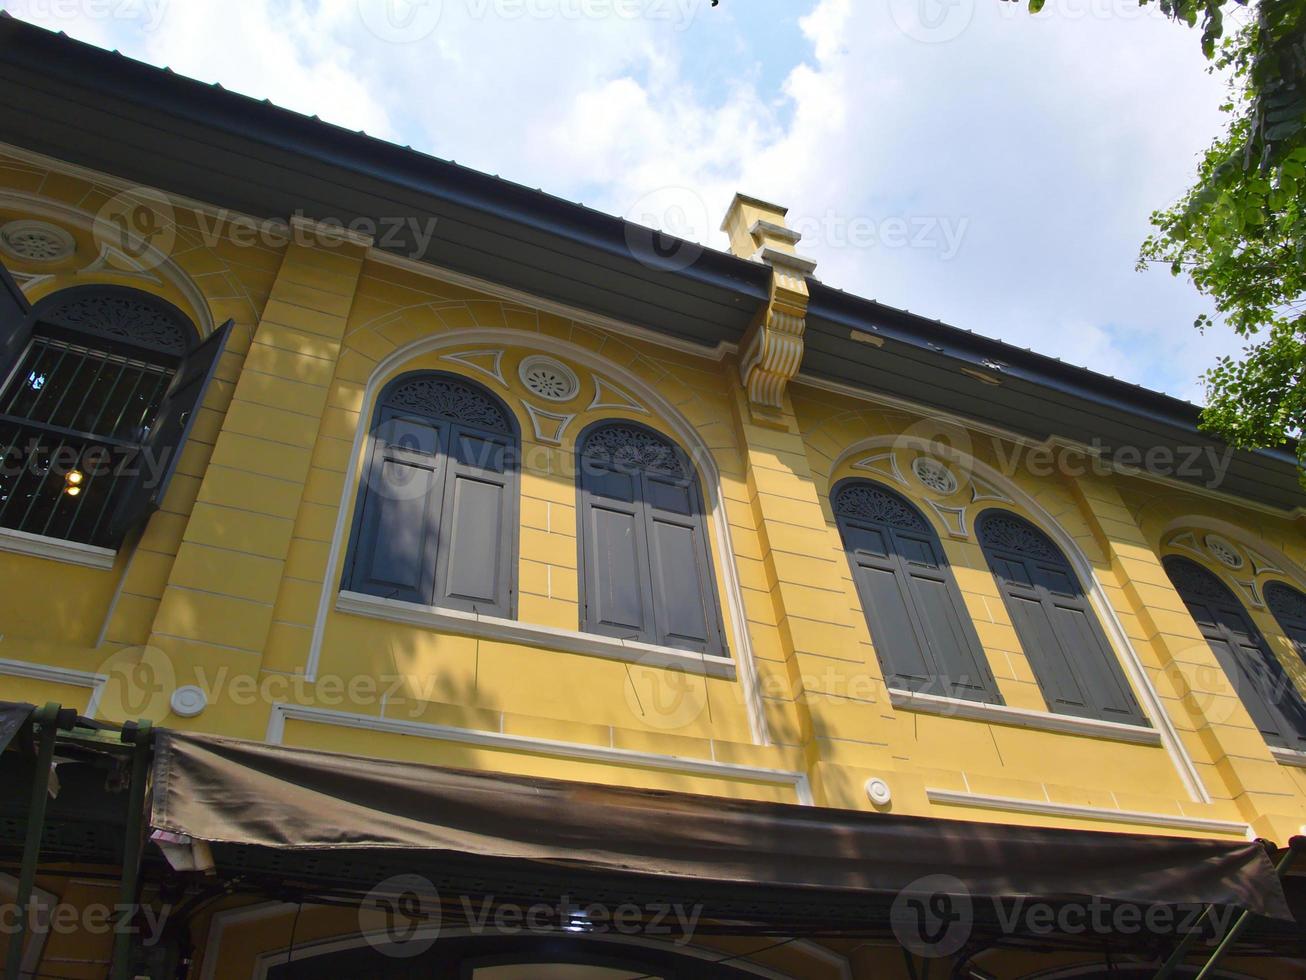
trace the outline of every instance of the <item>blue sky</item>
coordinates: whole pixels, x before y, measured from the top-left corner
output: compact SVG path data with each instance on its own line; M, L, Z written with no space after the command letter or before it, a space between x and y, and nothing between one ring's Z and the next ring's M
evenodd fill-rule
M1039 16L1007 0L720 0L561 0L0 0L10 13L136 58L433 153L603 210L656 223L724 248L718 223L736 189L786 205L822 280L833 285L1199 402L1201 370L1238 345L1226 330L1199 336L1190 323L1208 307L1187 282L1133 269L1150 211L1174 200L1189 184L1198 155L1220 129L1221 80L1208 74L1194 33L1129 0L1050 0Z

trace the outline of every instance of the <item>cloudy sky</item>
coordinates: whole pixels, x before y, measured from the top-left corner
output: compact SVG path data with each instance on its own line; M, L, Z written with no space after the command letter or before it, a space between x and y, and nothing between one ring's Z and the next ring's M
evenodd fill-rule
M1130 0L1050 0L1038 17L1010 0L719 0L510 0L0 0L10 13L127 55L576 200L724 248L718 223L735 189L786 205L824 282L1200 402L1202 369L1237 345L1225 331L1202 337L1190 325L1207 306L1186 282L1161 271L1136 273L1133 265L1152 210L1172 202L1188 185L1199 153L1219 130L1222 83L1206 73L1195 33Z

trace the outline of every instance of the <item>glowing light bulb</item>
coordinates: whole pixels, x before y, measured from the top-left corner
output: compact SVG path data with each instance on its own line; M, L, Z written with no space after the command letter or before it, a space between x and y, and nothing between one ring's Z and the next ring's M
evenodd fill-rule
M81 491L81 487L74 485L66 486L65 492L70 496L75 496L79 495Z
M74 470L69 472L66 478L68 484L75 486L81 484L84 478L84 473Z

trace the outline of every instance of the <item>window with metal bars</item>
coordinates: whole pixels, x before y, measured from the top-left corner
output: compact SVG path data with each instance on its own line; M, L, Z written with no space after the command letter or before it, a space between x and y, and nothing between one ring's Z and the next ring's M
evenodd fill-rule
M201 343L192 322L176 307L150 294L118 286L83 286L57 292L31 307L0 265L0 529L113 549L159 505L231 328L230 322Z
M0 400L0 447L5 451L0 469L0 525L29 533L95 544L104 544L126 461L139 456L175 370L173 366L39 336L34 337L13 379Z

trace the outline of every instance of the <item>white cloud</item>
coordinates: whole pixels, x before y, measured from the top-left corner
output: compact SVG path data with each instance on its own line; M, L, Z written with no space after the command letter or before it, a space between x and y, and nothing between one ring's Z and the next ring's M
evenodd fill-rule
M9 4L16 14L189 75L385 137L620 215L693 192L686 232L721 248L717 223L736 189L785 203L810 236L803 246L819 263L818 276L834 285L1123 377L1196 398L1199 371L1234 343L1223 333L1199 338L1190 322L1205 306L1186 283L1132 271L1149 212L1173 199L1188 185L1198 152L1219 129L1220 82L1205 75L1196 34L1126 0L1054 0L1035 18L1023 4L980 0L819 0L793 26L792 3L726 0L714 10L703 0L245 0L229 3L172 0L152 32L142 19L92 15L130 0L24 0ZM418 39L394 44L377 35L411 22Z

